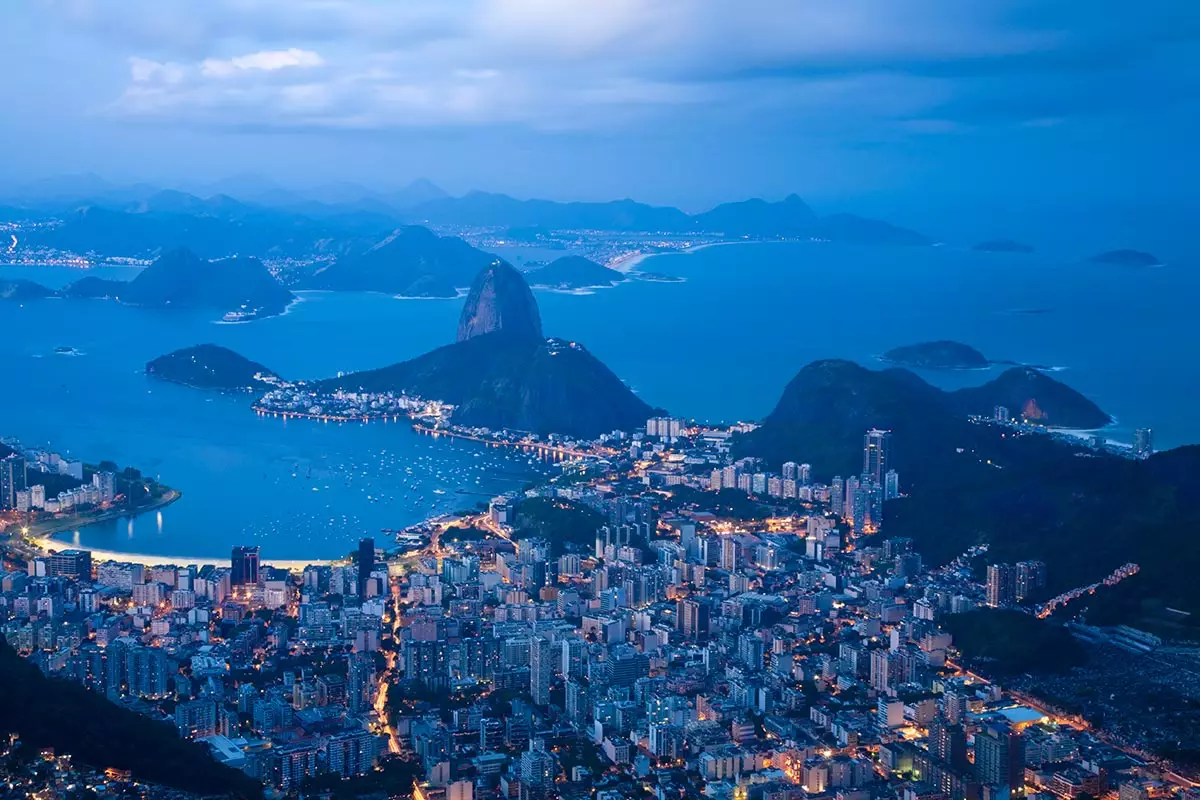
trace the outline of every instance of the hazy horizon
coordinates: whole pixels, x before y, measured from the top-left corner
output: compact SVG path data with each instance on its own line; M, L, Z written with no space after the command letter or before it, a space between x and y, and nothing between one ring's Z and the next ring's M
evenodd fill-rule
M424 176L456 195L474 189L553 199L604 200L625 197L694 210L739 197L799 195L826 210L860 210L915 225L944 214L985 216L993 208L1195 208L1200 162L1195 150L1200 92L1200 16L1169 0L1133 4L985 0L953 7L930 1L806 3L772 0L640 3L519 0L383 3L366 0L221 0L204 4L167 0L132 0L114 7L92 0L51 0L9 8L0 63L12 77L6 94L0 184L9 187L45 176L94 172L120 184L141 181L195 186L249 172L292 187L344 180L397 187Z

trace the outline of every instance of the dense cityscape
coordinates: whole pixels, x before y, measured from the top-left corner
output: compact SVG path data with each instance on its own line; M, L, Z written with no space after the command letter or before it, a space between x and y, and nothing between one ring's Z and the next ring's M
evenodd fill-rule
M1192 3L834 0L43 0L4 5L0 190L0 800L1200 800L1200 373L1195 306L1200 280L1200 99L1200 16Z
M963 655L944 621L983 608L1031 617L1046 607L1044 562L988 563L984 545L943 566L926 564L907 538L888 538L883 509L905 501L888 430L864 431L861 473L817 483L808 464L790 461L775 475L752 459L731 460L730 441L755 426L708 427L664 416L648 420L644 431L566 443L580 456L559 461L560 474L545 484L491 500L487 509L402 532L403 547L365 537L347 560L290 571L274 568L259 547L235 547L228 563L157 566L94 560L88 551L68 548L22 560L11 549L0 577L0 628L9 647L50 677L69 681L208 747L214 759L288 796L546 797L880 798L1121 797L1194 796L1191 781L1172 764L1144 754L1144 743L1090 727L1081 717L963 666ZM126 765L92 773L47 755L10 763L5 781L32 793L75 781L108 792L168 792L131 776ZM78 463L11 455L5 460L8 514L22 513L41 468L80 473ZM1083 627L1077 635L1114 652L1147 653L1162 644L1155 636L1124 626L1106 631ZM93 490L104 503L112 475L99 473Z

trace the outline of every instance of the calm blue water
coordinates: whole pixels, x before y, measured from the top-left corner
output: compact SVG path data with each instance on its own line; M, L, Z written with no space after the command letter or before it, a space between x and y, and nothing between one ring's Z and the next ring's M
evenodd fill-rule
M387 364L451 341L462 300L403 301L380 295L309 293L284 316L238 325L217 324L201 315L127 308L101 301L0 304L0 368L7 384L0 398L0 432L91 459L109 458L141 467L184 491L183 499L164 510L160 527L154 515L80 531L79 541L90 546L148 553L220 556L236 543L260 543L269 558L335 557L348 551L360 536L399 527L514 485L532 469L522 457L414 436L406 425L334 425L258 418L247 410L249 399L210 394L148 380L140 373L145 361L173 349L207 341L226 345L288 377L316 377ZM1141 271L1078 263L1053 257L970 253L949 248L887 249L815 244L726 245L651 259L643 268L686 277L683 283L634 282L585 296L538 292L546 333L582 341L651 403L681 415L711 420L761 417L771 409L785 384L805 362L838 356L878 367L875 356L893 346L938 338L960 339L994 358L1061 366L1057 376L1088 395L1119 420L1117 435L1147 424L1161 448L1200 440L1192 399L1200 393L1199 334L1189 322L1200 280L1188 263ZM64 284L80 272L0 267L0 274ZM948 388L987 380L992 372L925 374L926 379ZM84 351L75 357L53 355L60 344ZM485 495L456 495L458 487Z
M580 339L651 403L681 414L708 419L762 418L774 405L783 387L803 365L821 358L844 357L878 369L877 355L895 346L936 339L954 339L974 346L990 358L1064 367L1055 377L1082 391L1119 420L1114 434L1129 437L1134 427L1152 426L1159 448L1200 441L1200 422L1192 399L1200 395L1200 332L1191 321L1200 288L1200 265L1182 262L1155 269L1133 270L1045 256L976 253L949 248L876 248L826 244L737 244L653 257L642 268L686 277L685 284L638 282L586 296L538 293L547 333ZM926 372L921 377L945 388L981 383L1000 373L994 370L962 373Z
M25 305L0 304L0 323L13 334L0 342L0 367L7 379L0 406L0 429L30 444L47 445L91 461L106 458L138 467L184 492L181 499L157 514L93 526L62 538L92 547L158 555L225 556L234 543L260 544L267 558L321 558L345 555L363 535L381 536L381 528L398 529L435 514L475 504L500 491L517 488L534 473L532 465L516 453L418 436L405 424L333 424L260 418L249 410L250 397L197 391L146 378L141 371L146 360L179 347L210 341L225 344L289 376L315 376L372 366L419 353L445 340L445 330L453 330L457 302L400 302L384 296L315 294L281 317L241 325L215 324L201 315L132 309L103 301L44 301ZM74 346L82 356L55 355L55 346Z

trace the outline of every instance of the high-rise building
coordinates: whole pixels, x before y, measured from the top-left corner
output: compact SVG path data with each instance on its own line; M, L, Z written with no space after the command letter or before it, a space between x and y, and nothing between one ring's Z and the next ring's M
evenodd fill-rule
M519 764L520 788L520 800L547 800L554 796L554 781L558 769L553 755L546 751L543 739L534 738L529 741L529 749L521 756Z
M863 474L872 478L876 483L883 485L885 473L889 467L890 454L889 450L891 435L891 431L872 429L865 434L864 439Z
M948 765L955 769L965 770L969 763L967 741L965 731L961 725L954 724L943 718L939 718L930 724L928 740L930 754L943 764Z
M367 596L367 585L375 565L375 546L373 538L360 538L357 560L358 571L357 580L357 593L360 600L365 600Z
M981 783L988 786L1007 786L1013 794L1022 794L1024 784L1024 760L1023 743L1021 734L1006 725L989 725L975 735L975 763L976 773Z
M232 548L230 582L232 586L253 585L259 582L260 547L256 546L236 546Z
M380 751L380 740L366 730L348 730L330 736L325 743L326 763L329 771L337 774L344 778L349 778L364 775L373 769Z
M1011 417L1009 409L1006 406L998 405L993 408L993 419L998 422L1007 423L1010 421Z
M550 689L554 668L553 653L550 640L543 636L534 636L530 642L530 692L534 704L543 707L550 704Z
M891 500L900 497L899 478L897 471L893 469L889 469L885 474L884 481L884 500Z
M86 550L68 549L50 555L47 559L47 575L51 577L58 576L67 576L87 581L91 579L92 565L91 552Z
M708 635L710 619L710 605L703 599L690 598L679 601L677 608L677 626L686 638L702 638Z
M796 481L801 485L809 485L811 482L811 475L812 469L811 465L807 463L799 464Z
M4 459L0 459L0 509L12 509L17 507L16 493L27 488L27 467L25 459L20 454L12 453Z
M851 476L845 480L844 489L843 518L853 526L860 524L861 519L862 509L857 507L859 502L858 498L860 485L860 481L858 477Z
M796 462L791 461L783 463L782 467L782 475L784 479L796 480L798 476L799 466Z
M1015 570L1008 564L992 564L987 567L986 601L988 606L995 608L1002 608L1012 605L1015 600Z
M1046 564L1041 561L1024 561L1016 564L1015 575L1014 595L1016 600L1021 601L1033 595L1038 590L1046 587Z
M376 689L376 672L373 657L368 653L357 653L350 656L346 684L346 698L347 708L351 713L358 714L370 708L375 699Z
M1153 454L1153 433L1151 428L1139 428L1135 430L1133 446L1134 454L1140 458L1146 458Z
M845 487L845 481L841 476L837 476L832 479L830 487L830 496L831 510L834 515L838 517L844 517Z

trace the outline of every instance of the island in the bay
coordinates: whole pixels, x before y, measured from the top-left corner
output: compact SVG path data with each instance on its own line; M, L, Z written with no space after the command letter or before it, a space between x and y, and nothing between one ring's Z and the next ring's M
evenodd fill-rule
M224 390L263 391L278 383L278 376L262 364L252 361L225 347L209 343L184 348L156 358L145 365L145 374L164 380L195 388Z
M1033 253L1035 249L1030 245L1010 239L1001 238L983 241L976 244L972 249L979 252L1012 253L1020 253L1024 254Z
M620 271L606 267L582 256L563 256L546 265L535 268L525 273L525 278L531 287L560 290L581 290L611 287L626 280L626 275Z
M1154 267L1163 265L1161 259L1151 253L1130 249L1120 249L1103 252L1088 259L1092 263L1134 267Z
M295 298L266 268L256 257L232 257L209 261L201 258L188 249L180 248L162 254L130 281L113 280L87 276L56 291L33 282L22 280L0 282L0 298L20 300L59 297L71 299L105 299L139 307L204 310L221 313L226 321L242 321L282 313Z
M880 356L880 360L901 366L937 370L959 370L986 369L992 366L992 362L979 351L969 345L949 340L938 340L893 348Z

